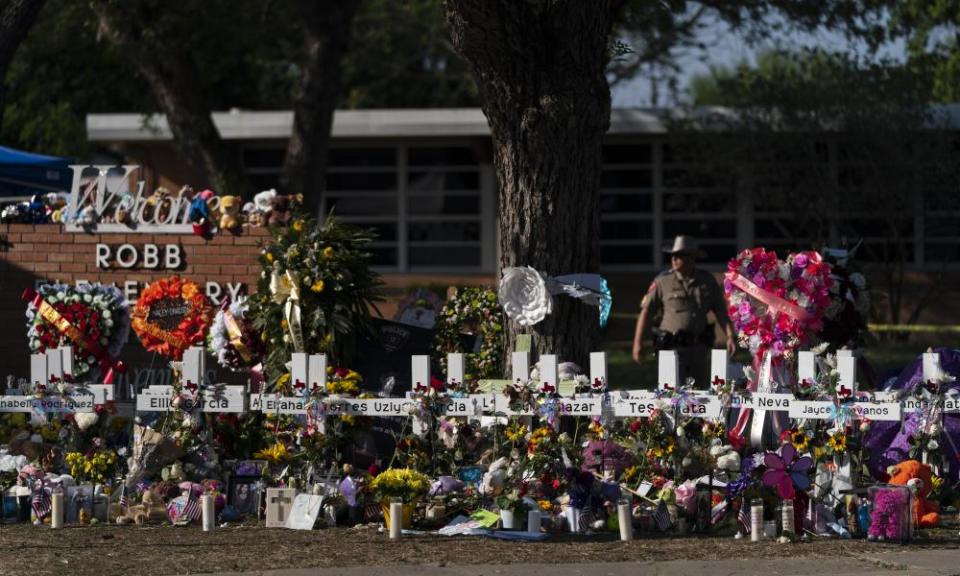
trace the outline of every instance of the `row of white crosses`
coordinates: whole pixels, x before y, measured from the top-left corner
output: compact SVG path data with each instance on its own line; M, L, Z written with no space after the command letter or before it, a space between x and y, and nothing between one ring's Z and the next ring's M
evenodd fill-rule
M203 347L190 347L184 353L181 366L181 393L187 396L179 408L195 411L215 413L241 413L247 411L244 387L219 385L211 386L204 385L204 376L206 372L206 355ZM169 412L177 409L173 401L175 388L169 385L151 385L140 391L136 398L136 410L146 412Z
M73 381L74 367L73 347L65 347L47 349L44 353L31 355L30 365L31 373L31 389L13 388L6 390L5 396L0 396L0 412L19 412L68 413L93 412L97 406L114 400L114 386L105 384L77 383Z

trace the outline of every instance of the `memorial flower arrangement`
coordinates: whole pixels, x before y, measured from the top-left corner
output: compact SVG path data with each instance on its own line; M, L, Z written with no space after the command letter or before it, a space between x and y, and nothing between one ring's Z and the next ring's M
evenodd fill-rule
M741 345L749 350L756 357L761 357L768 350L778 356L791 356L795 350L810 345L812 336L822 327L823 317L831 303L830 290L833 285L830 266L817 252L802 252L789 255L785 261L780 260L775 252L759 247L743 251L729 262L724 284L728 305L728 313L738 334Z
M253 331L253 327L248 314L249 304L246 298L242 297L230 303L225 300L213 319L207 344L208 351L216 357L219 365L234 372L250 367L259 361L262 351L261 341Z
M388 501L392 498L399 498L405 503L413 503L427 494L431 486L431 481L425 474L409 468L390 468L375 476L369 483L369 489L374 495L375 499L382 502Z
M442 372L446 372L446 354L457 352L466 352L465 379L472 380L497 378L500 374L504 345L503 330L504 322L503 313L498 302L497 293L490 288L480 287L461 287L452 290L450 296L441 310L438 318L433 345ZM463 349L460 339L462 333L469 333L481 338L479 351L473 352Z
M91 482L97 484L102 484L114 476L110 473L114 470L117 460L117 454L113 450L105 449L87 453L79 452L69 452L64 456L72 477L79 482Z
M213 315L211 304L196 283L176 276L155 280L141 292L132 313L132 327L140 339L145 349L175 360L182 358L184 352L188 347L203 343Z
M81 284L75 287L63 284L44 284L35 291L25 293L29 301L26 312L27 322L27 335L31 353L42 353L49 349L70 345L74 351L72 379L77 381L98 376L104 378L107 374L99 374L101 368L109 369L127 341L131 320L129 308L120 290L115 287L98 284Z
M320 226L308 218L295 218L288 226L276 228L274 240L262 248L259 260L263 269L256 293L250 297L249 317L255 330L268 352L263 360L263 374L268 385L274 385L286 371L285 366L293 352L324 352L333 363L345 363L359 333L370 328L370 311L381 300L379 276L369 269L371 255L368 251L374 237L372 233L342 224L330 215Z

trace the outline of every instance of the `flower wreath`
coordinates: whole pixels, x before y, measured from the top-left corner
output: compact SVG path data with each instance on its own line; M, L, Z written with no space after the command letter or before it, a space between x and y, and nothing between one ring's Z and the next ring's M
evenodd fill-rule
M121 292L115 287L98 284L81 284L75 287L63 284L44 284L34 292L28 290L25 296L30 296L26 312L30 353L43 353L47 350L66 345L74 346L73 379L80 379L88 375L95 376L91 371L100 363L105 368L108 362L118 356L128 337L130 325L130 315L128 306Z
M467 354L466 378L482 379L497 378L501 369L504 317L498 301L497 292L492 289L483 287L466 287L454 289L439 314L433 348L438 356L441 369L446 372L446 354L461 351L460 334L465 324L475 323L474 333L481 335L482 339L479 351Z
M219 365L236 372L259 361L262 351L261 342L253 332L252 323L248 315L249 305L247 298L241 297L229 304L225 301L214 317L208 339L208 351L216 357Z
M186 348L203 342L207 330L211 323L212 312L210 304L196 283L175 276L155 281L145 288L138 299L132 314L132 326L147 351L155 352L173 359L181 358ZM178 323L172 327L163 326L151 317L151 312L161 304L168 304L179 301L183 314Z

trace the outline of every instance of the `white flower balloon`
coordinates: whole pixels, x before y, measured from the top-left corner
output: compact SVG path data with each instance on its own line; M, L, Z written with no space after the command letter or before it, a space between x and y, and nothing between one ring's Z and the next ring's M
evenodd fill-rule
M544 277L537 271L530 267L515 267L505 269L499 284L498 297L503 308L508 317L522 326L532 326L542 321L552 310L552 298L547 288Z

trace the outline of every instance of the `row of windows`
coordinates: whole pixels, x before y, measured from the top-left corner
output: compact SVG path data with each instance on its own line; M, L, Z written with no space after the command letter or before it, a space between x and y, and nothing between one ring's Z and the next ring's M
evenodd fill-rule
M664 266L665 260L659 248L669 245L675 235L686 234L700 239L709 264L721 265L736 254L743 241L783 251L806 249L819 244L863 241L859 258L877 261L900 257L903 251L908 262L931 262L960 259L960 205L954 207L947 195L931 195L931 202L897 208L893 216L876 213L876 207L844 205L849 215L834 220L802 217L797 204L822 202L822 190L804 189L811 181L810 166L760 165L751 172L751 194L740 193L733 173L702 168L709 165L694 146L651 142L604 145L600 200L601 218L600 240L602 265L616 271ZM400 271L455 270L493 272L496 212L494 183L488 143L470 146L395 146L332 148L323 210L333 210L343 220L375 230L380 235L372 251L377 265ZM262 189L276 186L283 154L282 149L250 148L243 153L247 168ZM835 167L839 189L863 184L858 165ZM813 156L826 160L830 155L816 147ZM894 236L907 239L899 244L889 239ZM827 171L827 163L811 169Z

